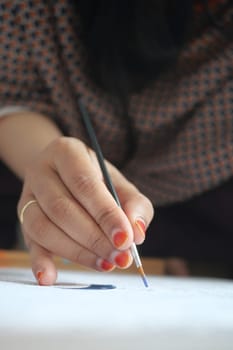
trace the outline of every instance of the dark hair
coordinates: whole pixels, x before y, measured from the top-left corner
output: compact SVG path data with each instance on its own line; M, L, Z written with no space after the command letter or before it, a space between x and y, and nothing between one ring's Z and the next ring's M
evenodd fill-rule
M79 0L75 2L80 15L82 26L82 39L85 45L87 51L89 63L89 72L93 80L102 88L123 100L132 92L137 92L157 77L174 63L184 42L192 16L192 0Z

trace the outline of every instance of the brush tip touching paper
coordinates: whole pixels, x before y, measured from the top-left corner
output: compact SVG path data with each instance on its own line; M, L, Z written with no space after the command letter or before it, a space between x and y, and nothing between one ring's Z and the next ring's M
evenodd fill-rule
M139 268L138 266L138 270L141 276L145 287L148 288L149 287L147 279L143 269L141 265Z

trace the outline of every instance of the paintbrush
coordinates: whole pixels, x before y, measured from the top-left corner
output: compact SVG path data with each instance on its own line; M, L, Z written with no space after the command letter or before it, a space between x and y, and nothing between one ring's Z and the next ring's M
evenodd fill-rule
M104 161L104 158L99 144L93 127L88 113L85 107L80 98L79 97L78 101L81 114L83 121L95 152L102 172L105 183L108 189L112 195L116 202L119 207L121 207L121 205L117 194L114 187L110 176ZM135 264L142 278L145 287L148 287L148 283L143 269L136 245L133 243L130 248L131 253L133 257Z

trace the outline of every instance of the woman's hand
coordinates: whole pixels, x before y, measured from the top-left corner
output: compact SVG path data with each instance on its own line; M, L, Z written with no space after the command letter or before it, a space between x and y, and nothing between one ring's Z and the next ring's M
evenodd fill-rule
M52 259L53 254L100 271L110 271L115 267L126 268L133 262L129 249L132 243L140 244L144 241L146 229L153 217L153 208L149 200L144 196L114 167L107 162L107 166L120 200L123 209L119 208L104 183L100 169L94 153L83 143L77 139L65 137L59 137L53 141L30 163L25 172L23 189L18 206L19 216L26 203L32 200L37 200L25 209L23 215L22 230L31 255L33 271L39 283L45 285L53 284L56 279L56 269Z

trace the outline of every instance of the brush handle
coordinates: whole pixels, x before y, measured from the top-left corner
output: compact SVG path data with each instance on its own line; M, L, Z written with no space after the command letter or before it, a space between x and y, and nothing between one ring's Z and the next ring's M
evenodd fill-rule
M102 172L105 183L108 189L112 195L116 202L119 207L121 207L121 205L118 196L116 192L110 176L107 169L102 152L102 151L99 144L93 127L88 113L80 98L79 99L78 101L83 121L90 139L92 144L92 148L93 148L95 152ZM131 253L133 257L135 264L137 268L141 268L142 272L141 273L145 286L148 286L146 281L144 273L142 268L142 264L140 259L136 245L133 243L130 248Z

